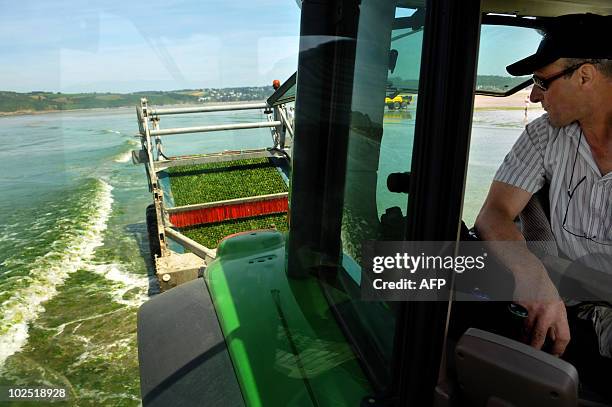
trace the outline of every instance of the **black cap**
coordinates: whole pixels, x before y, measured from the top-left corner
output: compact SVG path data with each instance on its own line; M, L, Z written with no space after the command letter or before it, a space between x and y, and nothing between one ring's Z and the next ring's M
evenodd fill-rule
M552 18L545 29L545 34L535 54L505 67L509 73L514 76L528 75L560 58L610 59L612 59L612 16L603 16L590 14L573 14Z

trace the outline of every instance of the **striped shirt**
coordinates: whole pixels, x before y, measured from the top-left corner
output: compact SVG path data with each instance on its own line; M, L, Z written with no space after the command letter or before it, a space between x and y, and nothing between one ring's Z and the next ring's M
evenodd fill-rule
M575 260L597 253L612 255L612 172L602 176L580 127L577 122L560 128L551 127L547 113L528 125L506 157L495 175L494 180L515 186L533 194L539 190L546 182L550 185L549 196L552 231L559 249L570 259ZM562 224L567 213L564 229ZM573 193L571 199L568 191Z

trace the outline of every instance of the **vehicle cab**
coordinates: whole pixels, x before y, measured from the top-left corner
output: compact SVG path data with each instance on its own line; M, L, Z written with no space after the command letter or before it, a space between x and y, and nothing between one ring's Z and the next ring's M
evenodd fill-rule
M466 312L490 312L494 320L507 311L509 305L473 299L476 308L459 305L453 288L434 301L399 301L363 299L365 242L406 241L452 242L454 250L461 246L462 220L470 204L473 212L485 194L465 187L472 150L488 145L470 145L475 140L473 126L475 93L504 98L530 85L530 77L508 77L504 66L534 52L550 17L571 13L611 14L612 5L603 1L506 1L348 0L324 2L305 0L301 2L300 52L295 86L281 86L277 92L295 92L295 122L291 168L289 232L253 231L226 238L218 247L216 260L207 267L203 277L158 296L140 308L138 330L143 405L354 406L547 406L606 405L611 402L605 388L590 388L579 380L590 375L570 363L530 348L513 338L463 325ZM384 100L390 93L416 95L400 122L386 114ZM496 131L478 141L494 146Z

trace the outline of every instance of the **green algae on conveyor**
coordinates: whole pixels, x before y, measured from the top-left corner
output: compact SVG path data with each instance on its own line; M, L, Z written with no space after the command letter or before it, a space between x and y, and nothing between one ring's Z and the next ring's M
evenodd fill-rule
M277 214L275 215L270 215L232 220L210 224L187 227L181 229L181 233L188 237L205 246L211 248L216 248L220 240L229 235L244 231L275 228L281 232L288 231L287 214Z
M170 184L175 205L179 206L218 201L284 192L289 190L275 166L267 158L256 159L240 160L231 162L213 163L180 167L172 167L167 170L170 176Z

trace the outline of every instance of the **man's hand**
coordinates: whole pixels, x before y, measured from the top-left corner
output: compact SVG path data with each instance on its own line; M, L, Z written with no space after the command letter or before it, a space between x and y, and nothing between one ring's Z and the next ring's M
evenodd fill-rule
M493 181L489 193L476 221L476 227L482 239L488 241L489 248L512 273L515 279L514 301L524 307L529 312L525 327L527 336L526 342L538 349L542 348L547 337L552 341L553 345L549 352L560 357L570 340L570 334L565 307L549 277L542 262L527 249L524 237L514 224L514 220L529 202L532 194L519 188L501 182ZM514 246L508 243L517 242Z
M525 327L529 344L537 349L541 349L548 336L552 342L552 347L549 352L558 357L563 354L570 340L570 332L564 303L560 300L554 303L542 303L520 304L528 310L529 315L527 319Z
M555 356L561 356L565 350L570 340L570 333L565 305L559 297L556 289L546 274L539 274L539 278L520 278L524 275L517 278L514 296L516 301L528 311L528 317L525 323L525 341L537 349L541 349L548 337L552 343L551 349L545 349Z

